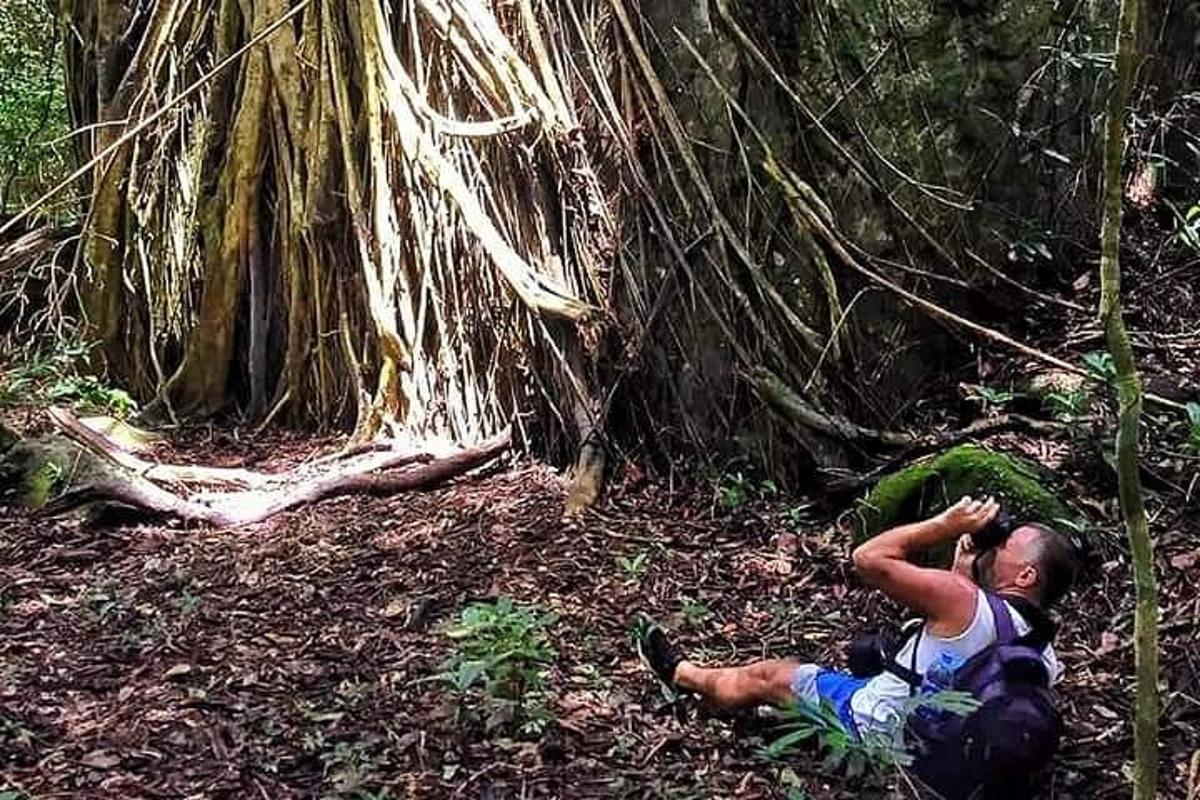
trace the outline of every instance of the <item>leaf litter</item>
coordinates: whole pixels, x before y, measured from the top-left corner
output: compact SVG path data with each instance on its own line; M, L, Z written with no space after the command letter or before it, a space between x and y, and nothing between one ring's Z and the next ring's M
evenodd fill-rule
M756 755L771 731L761 714L716 717L664 692L641 666L631 643L632 624L641 615L668 623L689 653L706 662L738 662L771 655L838 664L847 641L873 623L902 613L856 582L848 566L849 534L828 521L797 530L787 524L787 498L756 499L731 512L719 505L710 486L673 487L642 479L612 492L599 509L570 524L561 519L565 483L545 465L519 462L507 470L461 480L435 490L390 498L346 497L290 512L257 527L231 531L129 521L35 520L15 511L0 520L0 788L34 797L111 798L727 797L748 798L885 796L883 784L857 786L820 772L820 758L778 766ZM1108 521L1107 561L1069 603L1059 649L1069 673L1062 690L1069 735L1050 784L1053 798L1127 797L1123 766L1131 751L1132 593L1118 528ZM467 605L503 595L557 614L545 697L551 719L537 736L487 731L463 719L439 673L455 644L445 633ZM1164 503L1158 520L1163 606L1163 795L1183 798L1200 739L1195 544L1200 534L1194 513ZM312 456L316 441L278 433L238 442L218 434L179 443L186 456L205 463L292 462Z

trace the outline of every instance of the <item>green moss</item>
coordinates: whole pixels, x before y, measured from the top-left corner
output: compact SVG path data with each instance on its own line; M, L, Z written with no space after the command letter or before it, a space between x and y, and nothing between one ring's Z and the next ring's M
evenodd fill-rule
M997 497L1018 520L1053 524L1056 520L1073 518L1067 507L1044 487L1037 467L1020 458L968 444L958 446L936 456L916 463L882 478L868 495L860 503L856 515L855 544L865 541L887 528L925 518L941 511L964 495Z
M58 437L48 437L41 439L24 439L11 446L0 458L0 496L23 504L30 508L42 508L65 485L82 472L88 472L94 459L67 441Z
M26 474L24 482L24 503L30 508L42 508L49 502L61 480L63 475L63 469L58 463L52 460L47 460L35 469Z

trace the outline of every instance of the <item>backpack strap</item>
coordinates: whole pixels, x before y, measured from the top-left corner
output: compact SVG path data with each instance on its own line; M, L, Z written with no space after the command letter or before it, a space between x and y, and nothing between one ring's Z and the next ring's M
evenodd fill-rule
M924 676L916 670L917 656L925 625L922 621L915 634L909 667L900 666L893 658L894 673L908 684L910 697L914 696L920 688L924 681Z
M1015 626L1011 613L1005 600L999 595L987 590L983 591L994 618L996 631L996 640L999 645L1010 645L1017 637Z
M996 644L1005 645L1012 644L1019 638L1023 641L1033 638L1037 635L1031 632L1027 637L1018 637L1014 621L1006 599L998 594L988 590L982 591L993 614L996 631ZM910 697L919 689L925 678L916 668L917 655L924 628L923 623L915 635L909 666L901 665L895 657L890 658L885 669L907 683L910 688ZM1038 650L1045 646L1046 642L1036 642Z
M894 652L889 654L883 670L897 676L909 686L909 697L914 696L921 686L924 680L924 676L916 670L916 664L917 654L924 628L924 621L921 621L913 637L913 647L909 665L905 666L898 661L899 652Z
M895 675L909 685L910 696L914 696L924 682L924 677L916 668L917 656L925 624L921 624L915 635L909 666L901 665L896 658L890 658L885 670ZM1017 638L1015 626L1005 601L997 594L984 590L985 597L993 613L997 634L997 644L1008 644Z
M1052 642L1056 636L1058 626L1042 608L1022 596L1009 594L1001 596L1009 607L1017 611L1030 627L1030 631L1023 636L1019 637L1019 641L1041 649Z

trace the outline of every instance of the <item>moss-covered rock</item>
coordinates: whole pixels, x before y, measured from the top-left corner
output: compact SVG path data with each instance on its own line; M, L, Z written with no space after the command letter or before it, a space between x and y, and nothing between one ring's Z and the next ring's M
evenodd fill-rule
M1039 468L1022 459L969 444L955 447L941 454L912 464L881 479L874 488L859 504L856 514L855 543L861 543L889 527L926 518L941 511L964 495L979 497L993 495L1020 521L1035 521L1052 524L1061 519L1073 519L1073 514L1044 485L1044 477Z
M0 450L0 501L21 504L34 509L43 507L64 487L104 472L106 468L96 457L63 438L55 436L21 439Z
M20 437L2 424L0 424L0 456L2 456L14 445L20 440Z

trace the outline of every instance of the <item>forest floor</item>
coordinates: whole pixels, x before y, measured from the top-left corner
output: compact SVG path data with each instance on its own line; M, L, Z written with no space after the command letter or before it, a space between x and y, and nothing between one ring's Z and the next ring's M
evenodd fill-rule
M839 664L848 638L900 612L857 582L848 567L849 531L784 498L753 498L730 511L699 481L676 487L631 473L611 488L598 510L571 524L561 521L565 483L552 469L520 461L428 492L386 498L348 497L321 502L244 530L220 530L133 521L35 520L15 511L0 520L0 787L3 798L580 797L864 797L885 793L823 774L817 758L772 765L757 752L770 733L760 716L717 719L686 701L670 702L638 661L629 634L640 613L669 624L692 655L707 662L738 662L770 654ZM1061 465L1064 488L1108 530L1098 548L1109 555L1065 609L1058 651L1069 669L1062 690L1069 733L1048 794L1056 798L1128 797L1123 768L1131 750L1132 593L1121 535L1099 473L1061 458L1063 444L1011 437L998 443ZM537 736L488 734L460 714L441 672L455 644L445 633L465 606L502 595L557 613L545 702L552 718ZM1164 796L1183 798L1200 762L1200 592L1200 524L1179 498L1154 501L1164 626L1162 636ZM281 469L335 448L337 442L277 434L238 440L234 431L197 431L166 455L172 460Z
M856 580L849 568L849 515L750 487L743 502L724 504L713 484L694 476L651 479L635 468L619 474L596 510L569 524L561 519L566 482L547 465L516 460L434 489L386 498L344 497L286 512L252 528L225 530L116 517L43 519L0 507L0 798L528 798L879 797L903 781L893 771L863 785L823 772L818 757L771 764L759 752L773 731L761 715L715 718L687 700L669 699L638 661L630 633L642 615L667 624L692 657L716 664L785 655L839 666L850 638L902 613ZM987 444L1034 459L1055 474L1057 491L1095 526L1096 567L1064 606L1057 649L1068 670L1061 688L1068 732L1046 795L1063 800L1127 797L1133 690L1132 589L1112 470L1101 456L1111 445L1111 410L1103 410L1062 437L999 434ZM1200 492L1195 461L1155 423L1144 460L1160 580L1163 797L1197 800L1200 790ZM543 701L550 718L538 734L487 733L461 706L442 673L458 642L447 634L466 607L502 596L558 615ZM1148 244L1128 263L1126 306L1147 385L1196 395L1200 363L1200 309L1194 285L1175 278L1182 267ZM155 455L166 461L283 470L337 449L340 440L222 428L193 428ZM1034 343L1076 362L1104 345L1092 314L1042 309L1025 321ZM1001 354L980 354L973 379L1012 386L1027 365ZM952 411L961 395L947 386L926 428L960 426ZM1085 265L1074 295L1088 309L1099 301ZM9 423L28 432L34 416L21 409Z

